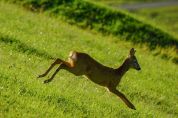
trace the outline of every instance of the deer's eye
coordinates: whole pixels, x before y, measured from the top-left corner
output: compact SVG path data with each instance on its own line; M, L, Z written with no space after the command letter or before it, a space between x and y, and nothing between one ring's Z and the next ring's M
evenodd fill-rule
M137 63L137 61L135 60L132 62Z

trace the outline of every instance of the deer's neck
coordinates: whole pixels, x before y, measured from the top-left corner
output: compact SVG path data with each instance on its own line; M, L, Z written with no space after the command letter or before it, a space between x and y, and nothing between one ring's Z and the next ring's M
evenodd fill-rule
M116 69L117 73L122 77L129 69L128 60L126 59L120 67Z

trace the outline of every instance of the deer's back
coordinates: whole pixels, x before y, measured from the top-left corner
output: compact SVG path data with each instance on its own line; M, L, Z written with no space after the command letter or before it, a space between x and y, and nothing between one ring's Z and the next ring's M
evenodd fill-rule
M115 78L117 77L116 73L113 68L107 67L101 64L94 59L89 55L85 53L75 52L71 52L70 56L69 56L74 62L75 60L75 68L74 66L75 73L73 74L80 75L85 75L92 81L96 83L101 85L106 86L111 82L113 83L117 83L118 79Z

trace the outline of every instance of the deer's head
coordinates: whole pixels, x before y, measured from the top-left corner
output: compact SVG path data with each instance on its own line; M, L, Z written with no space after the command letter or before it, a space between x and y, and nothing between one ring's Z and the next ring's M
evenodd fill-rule
M141 70L140 65L138 63L137 59L135 55L136 50L133 48L131 48L130 51L128 59L128 61L130 68L133 68L137 70Z

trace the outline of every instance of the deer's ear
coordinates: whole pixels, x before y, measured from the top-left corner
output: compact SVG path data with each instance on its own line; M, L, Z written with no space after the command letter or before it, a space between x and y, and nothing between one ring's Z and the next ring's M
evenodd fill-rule
M136 51L134 48L131 48L130 51L130 55L133 56L134 56L134 55Z

